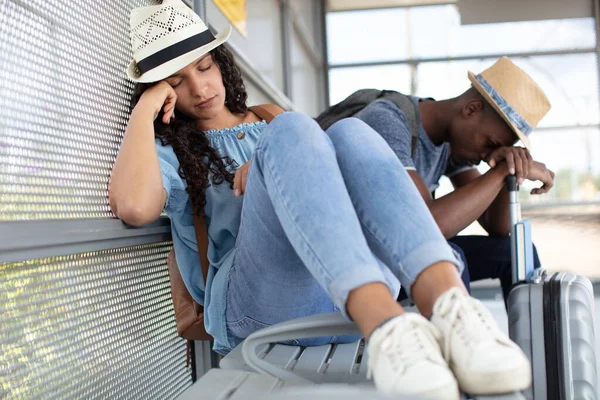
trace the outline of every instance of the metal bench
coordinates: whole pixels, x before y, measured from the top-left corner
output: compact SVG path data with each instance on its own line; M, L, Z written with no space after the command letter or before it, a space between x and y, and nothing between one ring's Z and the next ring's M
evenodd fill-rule
M373 387L365 386L351 386L342 384L300 385L282 381L276 378L250 372L225 369L212 369L176 399L179 400L217 399L222 400L277 400L281 399L300 400L308 399L313 400L385 400L389 399L400 400L419 400L419 398L391 396L377 392Z
M390 399L399 400L424 400L413 396L392 396L377 392L374 387L367 385L359 385L332 383L305 385L283 381L273 377L245 371L226 369L212 369L176 399L181 400L215 399L224 400L357 400L386 400ZM476 400L525 400L521 394L508 394L510 395L484 396L473 397Z
M354 387L358 390L363 388L372 387L372 382L366 379L366 375L368 355L363 340L347 344L335 344L311 347L294 346L277 344L282 341L322 336L360 334L356 324L346 320L340 313L330 313L298 319L275 325L258 331L251 335L240 345L221 360L220 368L232 371L257 372L263 375L291 385L305 385L343 383ZM510 400L525 399L520 393L511 393L499 396L478 396L473 398L480 400Z

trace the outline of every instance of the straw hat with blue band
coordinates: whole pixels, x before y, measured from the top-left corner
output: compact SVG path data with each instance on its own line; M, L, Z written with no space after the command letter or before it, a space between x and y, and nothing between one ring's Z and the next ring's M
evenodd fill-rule
M161 5L140 7L132 10L130 18L130 29L131 43L134 56L127 70L127 75L133 82L156 82L168 77L209 52L227 40L231 33L231 25L214 36L199 16L180 0L164 0Z
M502 57L494 65L477 75L469 72L468 77L475 88L508 124L529 151L531 151L531 146L528 136L538 124L541 119L547 114L551 107L550 102L540 87L522 70L518 67L507 57Z

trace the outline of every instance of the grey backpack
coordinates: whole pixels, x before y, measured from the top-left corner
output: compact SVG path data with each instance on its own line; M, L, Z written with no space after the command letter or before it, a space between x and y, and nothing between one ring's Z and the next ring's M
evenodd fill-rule
M419 123L417 108L413 101L407 96L395 91L371 89L362 89L355 92L339 103L328 108L315 119L324 131L341 119L353 116L369 104L378 99L385 99L394 103L406 116L411 134L411 156L415 156L414 155L418 141Z

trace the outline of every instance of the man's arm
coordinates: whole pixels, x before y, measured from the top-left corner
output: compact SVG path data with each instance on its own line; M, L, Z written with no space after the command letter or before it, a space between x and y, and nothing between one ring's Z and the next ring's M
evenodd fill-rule
M480 225L487 231L490 236L507 236L510 232L510 222L508 202L509 202L509 193L504 184L503 186L491 203L487 207L483 213L477 219ZM457 174L451 178L451 182L457 191L474 181L481 178L482 176L477 169L473 169Z
M355 115L365 122L381 135L392 149L407 170L428 206L445 237L449 238L455 235L480 217L494 200L504 185L504 177L509 173L505 166L498 158L498 166L482 176L471 176L468 182L465 176L463 187L442 198L433 200L428 188L416 171L411 152L411 135L406 117L402 111L395 105L387 100L376 100Z
M470 170L456 175L455 179L459 179L463 185L452 192L438 199L433 199L427 187L416 171L410 170L408 172L427 204L433 216L445 237L449 238L453 237L476 220L481 217L498 196L504 186L504 179L509 174L505 163L499 163L496 168L490 170L482 176L475 170Z
M542 187L531 190L531 194L542 194L548 192L553 185L554 177L554 173L550 170L546 168L545 164L533 160L530 154L526 149L517 147L501 147L492 152L487 159L489 165L494 168L498 162L504 162L509 173L516 175L518 184L522 184L525 179L542 182ZM485 211L478 219L481 226L492 236L507 236L510 232L510 216L508 204L509 200L509 194L507 188L503 187L497 196ZM474 170L466 174L458 174L452 178L452 182L455 188L462 188L481 176L478 171Z
M465 171L454 176L452 180L456 190L441 198L433 200L426 186L414 170L409 173L429 207L444 236L450 239L477 219L484 229L492 236L505 236L509 234L510 228L508 205L508 193L504 186L505 177L513 173L520 184L525 179L542 182L542 187L531 190L531 194L542 194L548 192L553 185L554 173L546 168L545 164L531 160L526 160L518 155L523 149L507 147L496 149L486 160L492 168L482 176L475 170Z
M553 174L547 171L544 165L540 163L534 163L523 149L512 147L500 148L491 153L487 160L492 169L482 176L475 170L456 174L453 179L456 191L434 201L429 190L415 169L411 153L411 135L405 115L397 106L387 100L376 100L355 115L377 131L389 145L407 170L428 206L445 237L451 238L478 219L490 235L502 235L508 233L508 219L503 216L507 211L507 201L503 197L504 178L510 173L522 179L540 180L545 184L542 188L536 189L531 193L540 194L548 190L552 186ZM537 164L538 168L534 168L533 164Z

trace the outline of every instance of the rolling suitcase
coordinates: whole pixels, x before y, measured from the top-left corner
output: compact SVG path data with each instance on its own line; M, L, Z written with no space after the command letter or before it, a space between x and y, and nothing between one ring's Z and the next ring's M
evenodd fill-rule
M587 278L563 272L551 273L541 268L534 271L532 254L533 248L530 235L530 226L528 221L521 221L516 179L513 175L507 180L510 196L512 273L514 285L509 295L508 306L509 334L512 340L518 344L528 357L532 365L532 387L522 393L529 400L595 400L599 398L594 329L594 297L592 284Z

